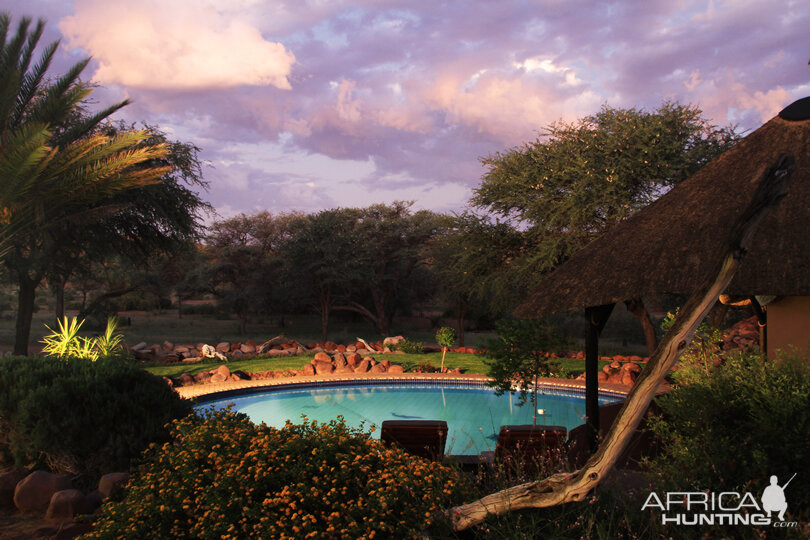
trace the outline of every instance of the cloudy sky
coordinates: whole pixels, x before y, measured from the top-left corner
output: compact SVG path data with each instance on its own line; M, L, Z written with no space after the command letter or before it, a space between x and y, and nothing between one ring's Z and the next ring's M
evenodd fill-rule
M483 173L479 158L536 138L549 123L593 114L603 105L654 109L665 99L697 104L715 124L756 128L793 100L810 95L810 3L805 0L661 0L601 2L581 0L338 1L312 0L3 0L0 10L10 11L14 24L22 15L47 19L46 41L63 39L57 71L88 55L94 58L84 77L104 86L93 94L101 106L128 97L135 101L118 116L159 126L173 138L196 144L211 167L205 170L211 188L206 196L223 216L259 210L311 210L397 200L414 200L418 209L461 210Z

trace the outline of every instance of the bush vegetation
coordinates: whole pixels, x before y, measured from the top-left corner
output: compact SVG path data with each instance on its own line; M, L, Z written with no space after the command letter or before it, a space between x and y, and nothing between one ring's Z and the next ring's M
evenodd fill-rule
M162 379L118 358L81 359L6 357L0 360L0 442L0 462L13 462L20 466L46 467L55 472L71 474L93 479L106 472L129 469L132 458L137 458L150 442L164 440L168 435L167 422L191 413L190 404L170 389Z
M408 455L400 449L387 447L362 430L350 428L341 419L325 424L306 421L279 429L251 423L245 415L228 411L207 412L177 421L172 428L172 442L154 446L147 452L143 466L130 482L123 502L107 504L94 532L86 538L133 538L137 537L196 538L406 538L417 535L439 510L461 501L467 491L464 479L452 469Z

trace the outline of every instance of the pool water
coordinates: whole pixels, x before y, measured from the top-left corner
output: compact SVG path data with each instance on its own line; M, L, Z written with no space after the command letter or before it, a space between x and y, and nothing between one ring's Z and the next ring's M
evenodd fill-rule
M300 423L302 415L319 422L327 422L342 415L348 425L355 427L363 425L366 430L373 424L378 428L375 432L377 438L383 420L445 420L449 430L445 453L459 455L471 455L494 449L502 424L532 424L532 403L520 404L519 394L496 396L493 390L487 386L402 384L362 385L285 389L219 399L202 404L197 408L223 408L232 403L235 410L245 413L255 422L282 428L288 419L295 423ZM584 423L585 406L583 394L549 389L538 395L538 409L544 409L544 415L538 415L538 424L561 425L569 430ZM621 398L600 396L600 405L616 401Z

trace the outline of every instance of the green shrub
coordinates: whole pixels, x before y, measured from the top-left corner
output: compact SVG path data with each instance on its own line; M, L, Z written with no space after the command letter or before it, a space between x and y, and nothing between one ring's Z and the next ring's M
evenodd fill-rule
M700 377L701 370L691 371L689 384L682 384L668 394L656 399L664 415L651 423L656 435L662 439L663 453L651 463L656 482L675 491L749 491L758 497L768 484L771 475L777 475L781 483L786 481L795 473L799 473L787 489L788 511L794 521L807 521L810 517L810 475L806 474L810 460L810 364L805 360L795 357L783 357L768 361L755 354L737 354L728 356L723 365Z
M142 467L129 483L124 501L106 504L95 531L86 538L374 538L406 538L415 536L438 510L460 500L464 490L464 481L454 470L410 456L398 448L390 448L361 431L346 426L342 420L321 424L306 421L279 429L251 423L245 415L225 410L186 418L174 424L171 443L150 448Z
M7 357L0 360L0 455L21 465L45 466L55 471L93 478L105 472L128 469L132 458L137 457L152 441L165 440L168 435L167 423L192 412L189 403L181 398L160 378L117 358L101 358L95 362L85 359Z
M424 346L422 342L416 342L405 339L392 347L393 350L401 351L407 354L424 354Z
M115 316L108 317L105 330L102 335L90 338L77 335L85 321L80 321L75 317L69 320L66 316L58 324L58 332L45 325L51 334L45 336L41 342L45 345L42 350L46 355L54 357L62 357L83 358L95 361L100 357L107 357L124 353L123 340L123 335L116 332L118 325L118 320Z

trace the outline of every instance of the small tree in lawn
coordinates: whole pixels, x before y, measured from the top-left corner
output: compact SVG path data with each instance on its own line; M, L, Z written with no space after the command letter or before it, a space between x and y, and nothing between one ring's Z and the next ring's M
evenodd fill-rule
M485 361L489 369L488 374L493 380L490 384L495 387L497 396L512 391L516 387L520 393L521 402L526 404L529 391L532 391L532 401L534 406L533 423L537 425L537 390L538 378L551 375L559 364L548 356L549 352L558 350L566 345L566 338L552 325L543 319L501 321L496 327L497 337L487 340L484 353L491 361Z
M456 331L450 327L441 327L436 334L437 343L442 347L442 356L440 372L444 372L444 362L447 349L453 346L457 339Z

